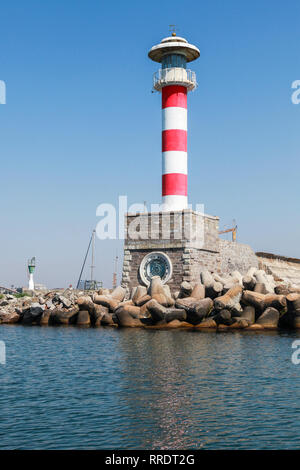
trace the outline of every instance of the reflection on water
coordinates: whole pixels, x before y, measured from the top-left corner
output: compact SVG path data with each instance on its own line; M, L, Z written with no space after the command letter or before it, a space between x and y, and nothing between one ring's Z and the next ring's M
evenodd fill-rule
M141 330L129 329L116 330L109 328L96 329L23 327L2 325L0 329L0 339L6 341L7 365L0 367L1 392L0 397L0 448L37 448L61 449L65 448L174 449L196 448L213 449L235 448L240 449L298 448L300 437L299 410L299 367L291 363L291 343L300 333L268 332L232 332L218 333L210 332Z

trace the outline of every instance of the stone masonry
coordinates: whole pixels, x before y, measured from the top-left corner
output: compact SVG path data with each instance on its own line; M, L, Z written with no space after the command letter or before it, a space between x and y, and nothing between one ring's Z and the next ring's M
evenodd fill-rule
M199 282L201 271L205 269L221 273L232 271L236 268L244 274L250 266L257 266L257 261L254 252L246 245L241 245L235 242L229 242L219 239L219 218L194 211L189 208L183 211L129 214L125 214L125 232L124 255L122 279L122 286L131 288L142 283L139 274L139 267L145 255L154 251L164 252L171 260L173 267L173 274L168 284L172 290L177 290L182 281Z

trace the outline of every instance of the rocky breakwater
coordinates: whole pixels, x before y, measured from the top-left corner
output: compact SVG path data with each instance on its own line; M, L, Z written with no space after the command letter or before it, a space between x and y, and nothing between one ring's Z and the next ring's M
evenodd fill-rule
M26 325L70 324L75 323L79 309L77 303L77 299L80 294L71 290L67 290L62 293L53 291L37 295L34 292L32 296L26 296L4 295L0 300L0 323L10 324L19 323Z
M0 302L0 323L19 323L29 325L75 325L85 327L100 327L104 326L121 327L136 327L148 329L165 329L178 328L224 330L242 329L247 330L265 330L281 328L300 328L300 291L286 284L275 282L273 275L267 275L265 271L252 267L244 277L237 270L226 276L206 271L201 272L199 283L194 284L183 282L179 291L171 293L169 286L162 284L160 277L153 277L148 288L141 286L134 287L130 292L121 287L112 290L102 289L96 293L87 295L82 292L66 291L62 294L51 291L42 297L16 299L12 296L5 296Z

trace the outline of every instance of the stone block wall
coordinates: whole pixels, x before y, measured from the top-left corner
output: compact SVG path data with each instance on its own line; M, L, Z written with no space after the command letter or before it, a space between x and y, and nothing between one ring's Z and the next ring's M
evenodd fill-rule
M260 269L264 269L268 274L272 274L277 281L282 281L291 286L296 288L300 288L300 259L286 257L275 254L262 252L255 253L258 258L259 266Z
M122 286L132 287L143 284L140 278L139 272L139 268L142 261L145 256L155 250L151 249L145 249L141 250L127 250L124 254L124 259L126 256L126 264L123 268ZM184 274L184 265L183 250L179 248L173 249L167 249L161 250L167 255L168 255L172 262L173 272L172 277L168 283L168 284L172 290L176 290L182 281Z
M160 246L163 248L176 248L189 246L210 251L218 251L218 236L219 218L199 213L189 209L181 211L149 213L140 213L136 214L129 213L125 215L125 249L141 249L156 248Z
M249 267L258 267L258 260L254 252L249 245L241 244L235 242L219 239L220 263L220 272L227 273L237 270L244 274L248 271Z
M229 273L237 269L243 274L252 266L258 266L258 261L250 246L223 240L219 238L219 218L203 214L190 210L175 212L170 212L167 217L163 218L166 214L161 212L136 214L125 214L125 231L124 258L122 280L122 286L133 287L142 283L139 274L139 268L144 256L154 251L161 251L168 255L172 262L173 274L168 283L172 290L177 290L182 281L199 282L201 270L222 273Z

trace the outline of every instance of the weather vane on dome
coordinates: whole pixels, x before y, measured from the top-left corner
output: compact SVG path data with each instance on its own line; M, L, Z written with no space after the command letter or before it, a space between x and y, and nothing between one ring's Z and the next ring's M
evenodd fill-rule
M172 33L172 36L176 36L176 31L178 31L178 27L177 29L176 25L170 24L169 27L170 33Z

